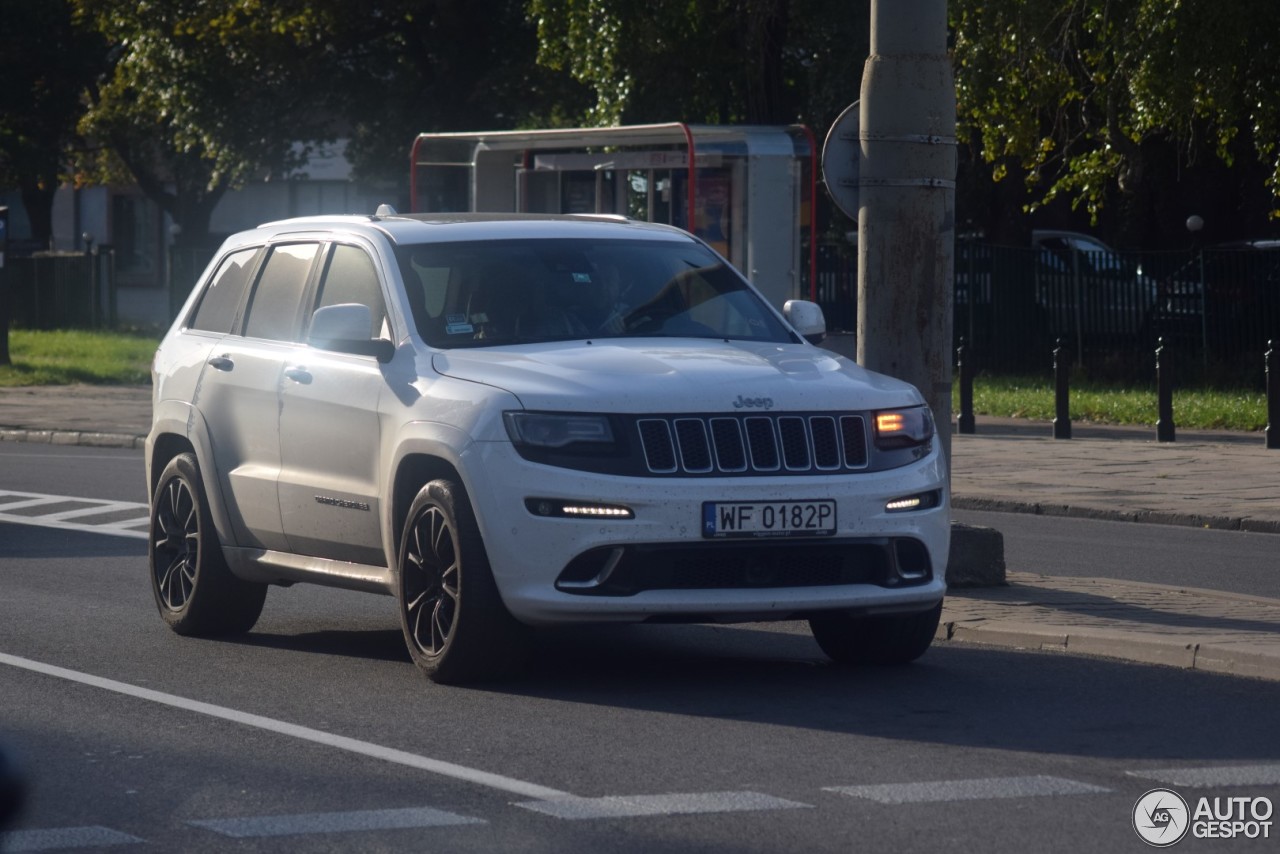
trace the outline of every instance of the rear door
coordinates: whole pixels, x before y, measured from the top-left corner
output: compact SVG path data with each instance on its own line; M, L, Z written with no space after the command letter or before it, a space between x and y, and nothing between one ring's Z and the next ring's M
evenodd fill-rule
M279 388L284 366L302 345L298 343L306 288L320 253L320 242L300 241L271 245L235 334L226 335L210 352L195 405L205 422L237 546L287 551L280 513L277 488L280 467Z

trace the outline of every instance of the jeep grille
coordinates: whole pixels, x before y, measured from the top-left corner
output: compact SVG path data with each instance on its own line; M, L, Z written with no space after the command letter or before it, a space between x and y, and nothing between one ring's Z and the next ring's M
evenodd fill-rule
M637 427L646 467L651 474L697 474L833 472L866 468L868 460L866 422L860 415L753 415L749 416L680 416L637 419Z

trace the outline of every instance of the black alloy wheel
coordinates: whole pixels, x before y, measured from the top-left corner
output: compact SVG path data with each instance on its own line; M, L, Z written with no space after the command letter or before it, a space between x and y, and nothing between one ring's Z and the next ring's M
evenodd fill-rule
M502 602L471 505L464 488L454 481L437 479L423 486L408 509L397 562L397 595L402 628L412 660L429 679L440 684L457 684L504 677L519 668L526 654L526 627L515 620Z
M168 462L158 480L151 504L148 554L152 591L161 617L177 634L195 636L219 636L243 633L251 629L262 612L267 585L238 578L229 570L210 511L199 466L193 453L178 454Z

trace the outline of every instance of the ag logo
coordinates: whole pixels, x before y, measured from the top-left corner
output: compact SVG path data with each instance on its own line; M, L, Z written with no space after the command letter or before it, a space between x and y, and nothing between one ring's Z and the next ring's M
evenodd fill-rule
M1155 847L1169 847L1180 841L1186 834L1190 824L1189 810L1184 799L1174 791L1166 789L1153 789L1144 794L1135 804L1133 810L1133 827L1143 841Z

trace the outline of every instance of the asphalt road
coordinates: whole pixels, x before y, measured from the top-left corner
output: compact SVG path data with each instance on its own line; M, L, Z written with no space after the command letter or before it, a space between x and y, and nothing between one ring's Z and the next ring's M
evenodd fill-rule
M953 516L961 522L995 528L1003 534L1007 568L1056 576L1098 577L1217 590L1264 597L1280 598L1280 537L1274 534L1216 530L1177 526L1045 516L955 510Z
M1280 746L1270 729L1280 689L1271 683L1058 655L939 646L910 668L849 670L829 665L801 625L651 626L540 633L530 671L509 682L484 688L445 688L423 681L407 658L391 599L302 586L272 590L256 631L235 641L190 640L171 634L156 615L146 580L144 539L0 522L0 740L14 748L32 780L30 802L0 851L50 850L315 851L852 851L1145 851L1131 825L1134 802L1149 789L1169 784L1188 796L1280 796ZM141 502L141 455L119 451L0 445L0 489ZM1183 840L1178 849L1275 850L1272 839Z

